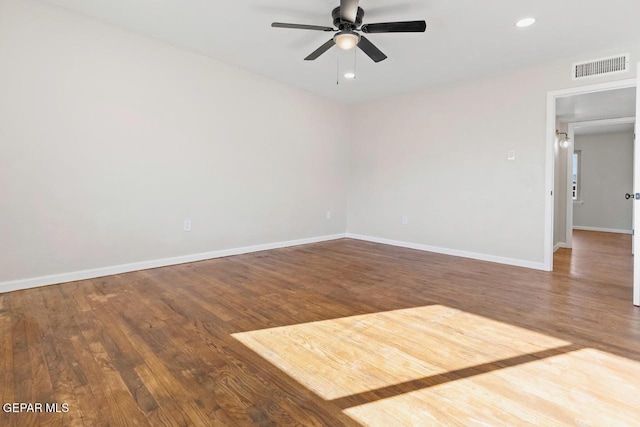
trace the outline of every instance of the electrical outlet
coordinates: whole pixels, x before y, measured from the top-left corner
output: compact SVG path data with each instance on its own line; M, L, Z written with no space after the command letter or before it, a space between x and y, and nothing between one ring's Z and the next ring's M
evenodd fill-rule
M508 153L508 160L515 160L516 157L515 150L509 150Z
M185 232L189 232L192 231L192 220L190 219L185 219L183 225L183 229Z
M408 217L407 215L403 215L402 218L402 224L404 225L408 225Z
M326 215L326 219L329 220L333 219L332 218L332 213L331 211L327 211Z

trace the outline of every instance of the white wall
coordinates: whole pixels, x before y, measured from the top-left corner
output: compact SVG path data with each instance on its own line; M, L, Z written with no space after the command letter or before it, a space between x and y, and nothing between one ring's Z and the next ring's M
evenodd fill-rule
M632 200L626 200L623 195L628 192L633 194L633 131L586 135L575 135L575 150L581 150L580 192L581 203L574 204L574 227L582 227L617 230L632 231Z
M0 0L0 283L135 262L266 243L344 233L346 226L346 184L349 126L347 108L213 60L49 6L33 2ZM184 218L193 220L193 232L182 232ZM326 220L326 210L333 210L333 220Z
M351 181L348 214L348 233L440 248L445 252L459 251L510 259L513 263L544 268L545 199L551 195L545 190L546 122L546 98L549 91L612 80L635 77L635 65L630 73L578 82L570 81L571 62L630 51L635 59L640 49L636 47L615 46L605 52L596 52L552 63L506 72L502 75L371 102L358 106L354 123L356 136L352 143ZM516 161L507 161L508 150L516 150ZM401 225L401 215L409 216L409 225Z

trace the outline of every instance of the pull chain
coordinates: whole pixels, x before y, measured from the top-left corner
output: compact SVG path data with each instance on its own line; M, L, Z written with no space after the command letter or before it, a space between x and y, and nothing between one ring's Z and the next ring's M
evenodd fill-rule
M357 77L357 71L356 67L357 63L357 51L356 47L353 48L354 52L354 58L353 67L354 79L358 78Z
M347 73L344 74L345 78L353 79L357 78L357 52L355 48L353 48L353 69ZM340 74L341 56L343 56L343 53L339 51L337 57L336 80L336 85L340 85ZM348 62L346 56L345 58L345 62ZM348 54L346 51L344 54ZM349 77L348 74L352 74Z
M336 78L336 85L339 85L339 81L340 63L340 52L338 52L337 57L337 61Z

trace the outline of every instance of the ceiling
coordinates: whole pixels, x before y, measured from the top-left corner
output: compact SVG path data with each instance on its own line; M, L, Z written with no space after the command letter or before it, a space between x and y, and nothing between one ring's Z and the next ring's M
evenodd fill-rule
M562 122L566 123L586 121L628 117L635 117L636 113L636 87L619 89L579 95L568 96L557 100L556 113L556 117Z
M637 18L640 14L640 3L636 0L562 0L515 1L511 0L431 0L361 0L360 5L365 11L364 23L425 19L427 23L427 33L409 34L372 34L367 36L390 58L376 65L359 50L356 57L357 78L336 84L338 51L335 47L315 61L302 61L306 56L330 38L331 33L270 28L272 21L328 26L332 25L331 10L339 4L339 0L249 0L237 1L201 0L43 0L49 3L218 59L222 61L343 103L354 103L465 79L477 75L487 75L515 67L533 64L638 41ZM530 28L516 28L514 24L519 18L534 16L538 22ZM347 53L342 60L343 65L354 61Z
M574 131L576 136L583 135L603 134L608 133L616 133L623 132L630 133L634 131L634 123L621 123L619 124L610 124L606 125L592 126L576 127Z

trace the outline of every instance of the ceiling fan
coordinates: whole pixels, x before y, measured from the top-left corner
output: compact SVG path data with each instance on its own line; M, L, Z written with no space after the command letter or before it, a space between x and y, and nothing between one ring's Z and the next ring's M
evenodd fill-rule
M427 29L425 20L417 21L393 22L385 23L361 24L365 13L363 9L359 7L359 0L341 0L340 5L332 11L333 23L336 28L312 25L273 22L271 26L277 28L301 29L331 32L337 32L334 37L321 46L304 59L307 60L315 60L335 45L344 50L348 50L357 46L376 63L384 60L388 57L365 37L357 32L362 32L367 34L380 33L407 32L423 32Z

